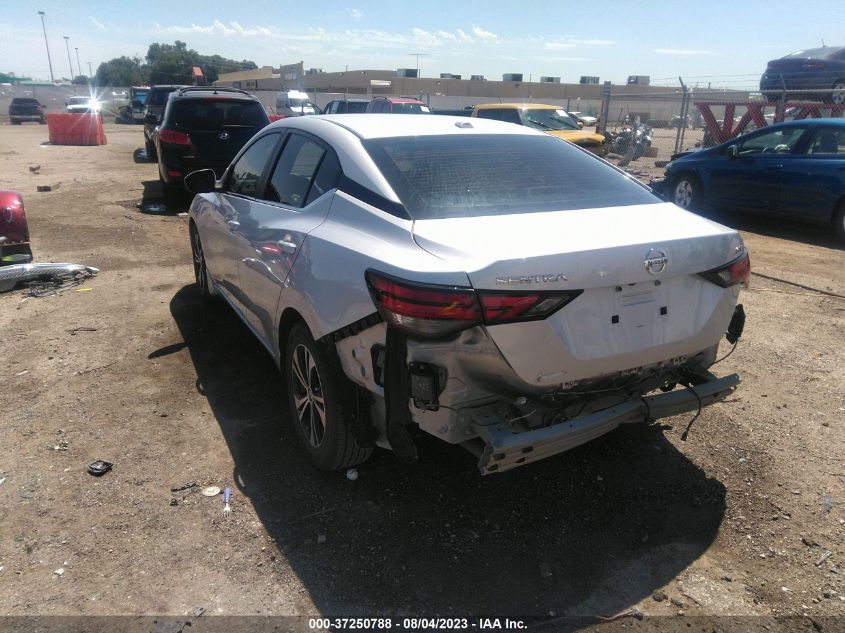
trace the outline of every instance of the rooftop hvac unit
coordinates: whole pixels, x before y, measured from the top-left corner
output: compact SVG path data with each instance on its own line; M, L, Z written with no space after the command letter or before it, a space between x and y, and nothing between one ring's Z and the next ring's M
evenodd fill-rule
M600 80L599 76L581 76L579 83L582 84L599 84Z
M484 76L482 75L471 75L471 80L474 81L482 81L486 80Z
M561 81L561 77L557 76L541 76L540 81L542 83L558 83L558 85Z
M523 82L523 73L507 73L502 75L502 81Z
M418 76L417 69L413 68L411 69L405 68L401 68L396 70L396 75L400 77L415 78Z

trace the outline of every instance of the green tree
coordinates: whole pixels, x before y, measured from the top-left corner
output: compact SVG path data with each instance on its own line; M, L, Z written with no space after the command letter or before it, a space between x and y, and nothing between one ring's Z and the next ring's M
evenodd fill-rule
M149 80L149 70L146 66L141 64L141 59L137 57L131 58L125 56L121 56L100 64L96 73L95 83L100 86L120 86L143 85L147 84Z
M218 80L219 74L258 68L255 63L248 60L238 61L225 58L218 55L205 56L192 49L188 49L185 42L178 40L173 44L152 43L145 57L150 70L150 81L154 84L192 84L192 68L196 66L201 68L208 83Z

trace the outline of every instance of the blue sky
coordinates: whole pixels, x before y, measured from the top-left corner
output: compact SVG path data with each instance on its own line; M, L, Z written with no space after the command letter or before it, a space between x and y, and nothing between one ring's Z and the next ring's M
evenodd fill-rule
M845 0L723 0L699 1L627 0L535 2L531 0L489 0L477 2L334 0L283 2L244 0L236 2L207 2L139 0L42 1L32 4L8 0L0 16L0 71L50 78L38 9L45 11L48 38L55 76L70 75L63 35L68 35L74 74L77 67L75 46L86 74L88 60L96 65L120 54L144 56L150 43L181 40L201 53L255 61L260 66L296 62L330 71L349 69L392 69L415 66L418 51L422 76L436 76L441 72L484 75L489 79L500 79L503 72L523 72L526 78L550 75L576 82L581 75L596 75L619 84L630 74L651 75L654 84L675 85L678 74L693 84L743 88L754 87L768 60L805 47L845 44Z

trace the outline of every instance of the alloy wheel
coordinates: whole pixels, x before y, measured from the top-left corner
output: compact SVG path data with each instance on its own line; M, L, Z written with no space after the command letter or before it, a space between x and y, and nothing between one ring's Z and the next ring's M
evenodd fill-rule
M208 279L205 261L200 238L198 231L194 228L193 233L192 247L193 255L193 262L196 282L202 294L208 294L209 290L208 285Z
M676 184L674 191L674 203L682 208L687 209L690 207L693 197L693 187L689 180L683 179Z
M298 344L291 357L292 390L297 420L305 436L312 447L319 448L322 444L326 428L326 419L325 402L321 379L312 353L304 344Z

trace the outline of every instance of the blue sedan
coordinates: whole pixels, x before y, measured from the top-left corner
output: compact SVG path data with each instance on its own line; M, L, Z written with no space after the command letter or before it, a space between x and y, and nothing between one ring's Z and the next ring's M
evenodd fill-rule
M845 240L845 119L811 119L793 121L769 126L711 148L697 151L679 157L667 164L665 180L651 184L667 198L683 208L691 210L747 211L788 217L834 227L840 238Z

